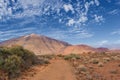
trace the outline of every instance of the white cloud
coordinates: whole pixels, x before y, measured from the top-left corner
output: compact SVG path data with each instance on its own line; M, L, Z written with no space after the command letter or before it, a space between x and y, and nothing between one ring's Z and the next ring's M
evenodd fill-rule
M72 11L74 14L74 9L72 5L70 4L64 4L63 6L65 11L68 12L68 11Z
M37 29L33 28L23 28L21 29L17 29L11 30L13 29L2 31L0 31L0 41L6 40L20 36L22 36L28 34L33 33L33 31Z
M118 9L114 9L116 10L113 10L109 12L108 13L108 14L115 15L119 15L119 13L120 13Z
M99 16L95 14L95 16L94 14L95 20L96 22L100 22L104 21L104 20L103 16Z
M115 35L117 35L115 34L120 35L120 29L119 29L115 31L114 31L110 34Z
M11 0L13 1L13 7L8 7L8 4L10 4L8 0L6 0L6 2L3 1L5 0L0 0L0 7L3 7L1 8L0 9L0 20L2 20L4 18L10 19L13 18L18 19L20 18L33 17L37 15L38 16L42 16L51 15L55 14L53 18L58 18L58 21L61 23L67 24L67 26L75 25L74 26L74 27L76 26L80 26L78 27L85 25L89 19L93 18L94 17L89 18L88 15L89 15L90 7L94 6L98 6L100 4L99 0L84 1L85 4L82 4L81 1L77 0L77 3L72 4L64 2L63 0L17 0L17 3L15 0ZM99 16L95 15L95 18L96 22L99 22L103 20L103 16ZM71 11L73 13L69 16L67 12ZM14 11L18 10L21 9L21 11L16 12ZM64 8L65 12L62 11ZM74 15L74 16L70 16L72 15Z
M39 15L40 16L45 14L49 14L50 13L45 11L51 10L49 9L50 7L52 11L56 11L60 8L62 8L63 4L61 0L18 0L16 3L15 0L11 0L13 1L12 5L14 6L9 6L7 5L12 4L7 0L3 1L5 0L0 0L0 17L1 19L9 17L16 18L30 17L35 15ZM15 12L16 10L20 10L18 9L22 9L22 11ZM14 12L16 13L11 13Z
M62 19L59 19L59 23L62 23Z
M95 0L95 3L98 7L100 4L98 0Z
M76 23L74 19L69 19L68 23L67 24L68 26L72 26Z
M107 40L104 40L98 43L99 45L96 46L99 47L106 47L110 49L120 49L120 40L115 40L111 42Z
M99 42L98 41L97 46L102 46L106 45L109 41L107 40L103 40Z
M83 15L81 15L81 17L78 20L74 20L74 19L69 19L67 24L68 26L73 26L74 25L74 26L78 26L78 27L81 26L81 24L84 24L89 19L86 16ZM78 25L80 25L78 26Z
M75 36L78 37L79 36L81 38L90 38L94 35L93 34L83 30L84 31L77 32L79 33Z
M8 8L7 6L7 2L4 2L4 0L0 0L0 16L1 18L5 16L8 16L12 14L11 12L11 8Z
M57 30L55 29L54 31L54 29L50 31L45 34L46 35L50 37L52 37L56 39L62 40L65 41L63 40L67 41L71 40L69 41L74 40L72 41L76 40L88 38L91 38L93 35L94 34L86 30L78 28L70 28L72 29L64 30ZM75 43L75 42L74 41L74 43Z
M21 4L21 6L25 9L29 9L30 7L34 8L38 8L41 4L44 4L42 3L46 0L19 0L19 2L17 3Z
M87 15L87 14L89 10L90 6L94 5L94 1L89 1L91 2L86 2L84 6L86 10L85 11L83 14L86 15Z
M81 23L83 23L87 21L89 19L85 16L82 16L80 17L78 22Z
M69 18L67 23L68 26L74 25L74 26L78 26L79 28L80 26L86 25L87 21L89 21L88 12L89 12L91 6L96 5L99 6L100 2L98 0L93 0L88 2L86 0L84 5L81 5L81 4L77 4L77 8L75 8L74 10L79 13L77 13L77 16L74 17L74 18ZM99 23L100 22L104 21L104 19L102 15L101 16L96 15L95 13L94 18L95 18L95 21ZM66 11L69 11L70 9L69 8L66 8ZM76 13L75 13L76 14Z

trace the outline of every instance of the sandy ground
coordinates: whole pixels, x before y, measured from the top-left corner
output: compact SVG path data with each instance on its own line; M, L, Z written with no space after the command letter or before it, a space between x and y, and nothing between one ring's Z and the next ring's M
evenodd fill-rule
M59 59L55 60L53 60L50 62L52 63L47 66L48 67L43 68L45 67L38 67L38 66L33 68L32 73L33 73L31 76L30 72L26 73L27 74L25 77L25 75L18 79L19 80L76 80L75 76L73 72L73 68L71 66L67 61Z

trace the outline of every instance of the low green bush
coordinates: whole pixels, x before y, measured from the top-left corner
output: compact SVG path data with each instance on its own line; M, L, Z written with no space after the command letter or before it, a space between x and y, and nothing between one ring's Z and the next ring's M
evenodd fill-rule
M65 57L61 54L56 55L59 57Z
M7 73L7 74L9 78L10 79L16 77L20 74L20 72L29 68L33 65L38 63L43 62L42 64L44 64L48 63L48 62L42 59L38 59L38 57L36 55L20 46L16 46L12 47L11 48L9 47L0 47L0 71L2 71L6 73Z
M39 58L41 58L48 59L49 60L54 58L56 56L53 54L47 54L45 55L40 55Z
M94 64L98 64L99 62L99 58L93 58L89 61Z
M64 56L64 59L67 60L76 59L80 59L80 55L74 54L71 54Z
M16 77L16 75L20 73L20 71L22 60L21 58L15 55L13 55L9 56L9 57L5 59L4 65L1 66L3 66L2 69L6 72L7 72L10 77Z

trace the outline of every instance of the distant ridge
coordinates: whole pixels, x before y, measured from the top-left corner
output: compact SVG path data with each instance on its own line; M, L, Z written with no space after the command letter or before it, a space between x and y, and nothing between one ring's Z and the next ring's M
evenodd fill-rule
M71 53L76 54L80 54L87 53L91 52L89 53L95 53L97 51L96 48L94 48L90 46L81 44L82 45L74 45L66 47L62 53L66 55Z
M65 55L73 53L74 54L78 54L89 53L93 53L98 52L96 53L107 52L119 52L120 50L110 50L107 48L99 47L101 48L95 48L84 44L78 45L72 45L66 42L57 40L52 38L47 37L42 35L38 35L33 33L25 36L22 36L18 38L11 39L0 43L0 46L5 46L10 47L14 45L17 45L22 46L26 49L27 49L33 52L37 55L52 54L63 54Z

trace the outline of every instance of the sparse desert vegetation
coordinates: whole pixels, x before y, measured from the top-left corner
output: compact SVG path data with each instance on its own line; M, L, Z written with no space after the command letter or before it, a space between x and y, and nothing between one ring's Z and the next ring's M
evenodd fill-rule
M56 55L52 54L45 55L41 55L37 56L35 55L31 52L25 49L20 46L14 46L10 48L6 47L1 47L0 50L0 80L14 80L12 79L21 80L23 79L30 80L34 77L38 80L38 79L42 79L40 77L47 79L44 76L50 74L49 76L52 80L53 79L57 77L50 77L54 75L52 72L57 73L57 71L51 68L52 67L58 68L64 72L64 69L61 67L60 69L59 64L64 67L66 70L66 65L71 69L70 67L73 66L73 71L69 71L71 76L73 73L73 77L75 75L77 80L120 80L120 53L103 53L105 52L100 53L96 53L80 54L74 54L72 53L68 55L64 55L60 54ZM46 63L47 64L49 64L51 61L51 65L47 65L49 66L47 68L46 67ZM60 73L58 72L58 76L62 75L62 71ZM45 64L45 65L45 66L37 65L38 64ZM41 70L44 70L46 68L45 72L41 72ZM48 71L49 71L49 73L45 73ZM69 73L65 74L68 75L69 75ZM46 75L42 76L44 74L43 73ZM69 61L70 65L68 63ZM61 63L56 63L59 62ZM67 78L69 78L68 76ZM24 71L26 72L23 72ZM20 75L22 76L19 76ZM27 76L29 77L26 77Z
M75 71L73 72L76 74L77 78L77 80L120 80L120 66L119 68L120 60L120 53L91 53L93 54L89 54L83 55L85 54L77 55L78 56L81 58L72 60L72 58L65 59L68 60L70 61L70 64L72 64L74 68ZM71 55L66 55L69 56Z
M65 61L66 60L69 60L80 59L80 56L76 54L72 54L74 53L67 55L64 56Z

